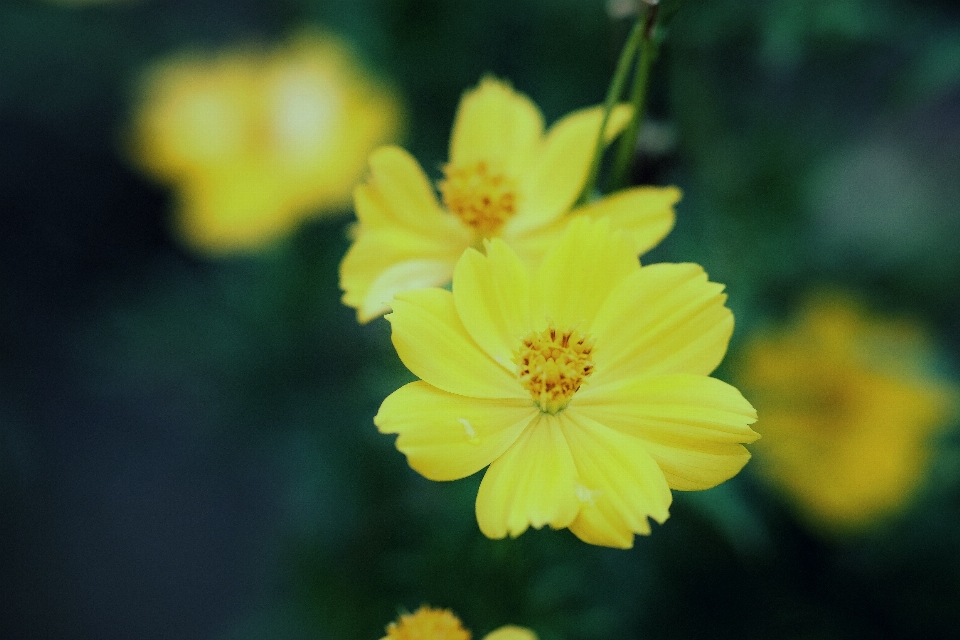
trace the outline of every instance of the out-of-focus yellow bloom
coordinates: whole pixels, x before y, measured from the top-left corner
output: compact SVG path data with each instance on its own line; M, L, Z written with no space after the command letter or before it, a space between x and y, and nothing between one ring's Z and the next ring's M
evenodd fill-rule
M355 207L359 223L355 242L340 267L344 303L357 309L358 320L364 323L388 311L395 292L448 283L460 254L468 247L483 248L482 240L497 237L505 241L532 267L560 237L573 205L585 183L602 118L601 106L572 112L544 132L544 118L535 103L503 82L489 77L462 97L451 136L449 158L438 186L443 205L417 161L398 147L384 147L371 154L369 179L355 190ZM608 217L614 226L626 231L636 256L651 248L669 232L674 222L673 205L681 198L678 188L638 187L624 190L573 211L571 216ZM605 131L608 142L623 129L631 113L630 107L622 105L613 111Z
M346 211L352 190L363 174L367 158L372 148L396 138L400 122L400 106L395 92L370 77L344 42L329 34L305 31L273 51L231 50L210 58L188 53L159 63L147 73L131 131L135 159L148 173L177 187L177 230L186 243L203 252L218 253L253 250L292 230L303 219L326 212Z
M697 490L710 488L737 474L751 456L743 446L758 437L748 426L757 418L753 409L735 388L708 376L722 360L734 325L720 284L710 282L700 266L692 264L659 264L640 268L633 239L625 232L610 233L608 220L578 219L571 222L535 272L500 238L486 242L486 255L469 248L455 266L452 291L434 288L398 293L390 315L393 342L403 363L421 379L397 390L384 401L374 421L381 432L400 434L395 444L415 470L431 480L456 480L487 468L476 501L476 516L482 533L495 539L522 534L529 526L567 528L587 543L624 548L632 547L634 534L649 534L648 516L661 523L668 518L672 489Z
M386 628L386 636L381 640L470 640L472 634L463 627L461 621L449 610L422 606L414 613L401 615L398 621L389 623ZM537 640L537 636L530 629L514 626L504 626L486 635L483 640Z
M871 317L854 299L838 293L822 293L808 299L792 327L756 336L747 346L737 366L737 383L751 395L761 416L757 428L765 436L757 448L757 470L783 491L812 525L825 531L842 532L862 527L905 506L925 476L930 460L930 436L949 419L954 392L925 373L931 353L922 331L908 322Z

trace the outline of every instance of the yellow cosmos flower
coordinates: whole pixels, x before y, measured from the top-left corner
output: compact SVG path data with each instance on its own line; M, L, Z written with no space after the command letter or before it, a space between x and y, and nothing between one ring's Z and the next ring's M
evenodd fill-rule
M396 95L362 69L346 44L330 34L306 31L271 52L235 49L210 59L188 53L160 63L146 74L140 104L134 116L132 143L136 160L149 174L176 187L178 199L177 229L185 242L201 252L218 253L254 250L292 230L301 220L325 212L347 210L353 188L361 178L372 148L396 138L401 113Z
M401 615L398 621L390 623L386 628L386 635L382 640L471 640L471 633L463 627L461 622L451 610L422 606L414 613ZM483 640L537 640L537 635L527 628L507 625L484 636Z
M827 532L843 532L863 527L904 507L923 480L930 461L929 437L949 419L953 391L923 373L931 350L918 326L905 322L871 317L860 305L844 295L822 294L808 299L793 326L757 336L748 344L737 366L739 384L750 391L761 414L760 429L765 436L758 449L758 471L788 496L809 523Z
M749 427L756 413L735 388L708 376L723 358L734 323L720 284L712 283L697 264L659 264L640 268L629 234L609 232L609 221L574 220L533 274L509 245L498 239L486 243L486 255L469 248L454 270L452 292L435 288L399 293L389 316L394 344L403 363L422 380L404 386L385 399L374 421L382 433L398 434L396 445L414 469L431 480L463 479L489 465L476 498L476 514L481 531L490 538L521 535L529 526L567 528L587 543L624 548L632 546L634 534L649 534L648 516L661 523L668 517L672 489L695 490L710 488L738 473L750 456L742 445L758 437Z
M536 264L561 235L571 209L585 183L602 118L601 106L570 113L544 132L544 118L534 102L502 81L487 77L461 99L452 133L448 160L438 187L443 204L416 160L399 147L378 148L370 157L370 176L353 194L358 221L356 239L340 267L344 304L356 308L359 322L366 322L388 311L395 292L448 283L461 253L468 247L481 248L483 239L501 237L530 265ZM571 212L574 217L607 217L613 225L626 231L635 256L649 249L662 239L674 225L673 205L681 198L678 188L637 187L621 191ZM613 111L605 133L608 142L623 129L632 111L623 104Z

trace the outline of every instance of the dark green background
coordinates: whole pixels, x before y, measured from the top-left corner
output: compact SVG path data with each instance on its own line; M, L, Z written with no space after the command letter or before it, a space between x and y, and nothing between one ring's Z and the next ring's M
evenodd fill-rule
M608 18L602 2L583 0L331 0L159 0L90 8L65 8L28 0L0 0L0 579L0 637L15 639L376 639L398 610L426 603L454 608L477 637L506 622L529 625L545 640L637 638L952 638L960 627L960 460L955 434L944 435L924 493L900 518L853 538L829 540L806 529L748 472L716 491L677 496L671 519L629 552L588 547L566 532L532 531L513 541L488 541L477 531L472 506L479 477L442 485L419 478L370 422L382 398L410 377L398 363L383 320L360 328L339 301L336 267L347 247L343 219L315 222L261 255L212 261L186 253L168 233L171 193L134 172L119 150L138 75L145 65L185 46L211 48L252 40L274 43L304 24L323 24L353 40L366 62L399 85L409 104L408 146L436 178L459 95L488 71L507 78L541 105L549 121L575 108L601 101L629 23ZM878 309L921 319L941 346L938 374L955 375L960 347L960 6L949 0L906 3L883 0L665 0L664 14L673 13L653 79L650 117L673 127L674 147L639 158L634 181L678 184L684 191L675 232L644 261L695 261L727 287L738 324L731 351L762 321L786 315L811 286L828 284L856 289Z

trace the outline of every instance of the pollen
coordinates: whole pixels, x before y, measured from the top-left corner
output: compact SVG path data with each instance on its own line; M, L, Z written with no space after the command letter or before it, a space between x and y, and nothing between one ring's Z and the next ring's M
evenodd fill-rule
M507 220L517 213L517 200L515 184L512 179L494 170L484 160L473 164L462 166L446 165L443 170L445 178L438 185L446 208L459 217L464 224L472 228L480 237L487 238L495 236Z
M595 370L592 355L594 341L590 337L582 335L577 329L559 330L551 324L547 329L539 332L533 331L524 338L514 356L514 362L517 366L517 375L523 387L529 391L533 399L543 412L555 414L565 408L575 394Z
M386 636L381 640L470 640L472 634L463 627L461 622L450 610L421 606L415 613L401 615L398 621L390 623L386 628Z
M480 439L477 435L475 430L470 422L465 418L457 418L457 420L463 427L467 440L471 444L479 444Z

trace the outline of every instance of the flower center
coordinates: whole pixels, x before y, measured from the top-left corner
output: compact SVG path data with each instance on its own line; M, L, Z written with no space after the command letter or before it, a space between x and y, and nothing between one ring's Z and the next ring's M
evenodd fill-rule
M381 640L470 640L471 636L470 632L463 627L460 621L450 610L436 609L426 606L421 606L415 613L401 615L398 621L390 623L386 628L386 636Z
M490 237L496 234L507 220L516 213L516 201L515 184L510 178L491 169L486 162L480 161L474 164L465 166L446 165L443 169L445 179L440 182L438 186L447 209L459 217L463 223L472 228L480 237Z
M575 329L561 331L552 325L540 332L533 331L524 338L514 356L518 377L521 383L529 392L542 411L554 414L565 408L573 396L594 370L592 355L594 340Z

